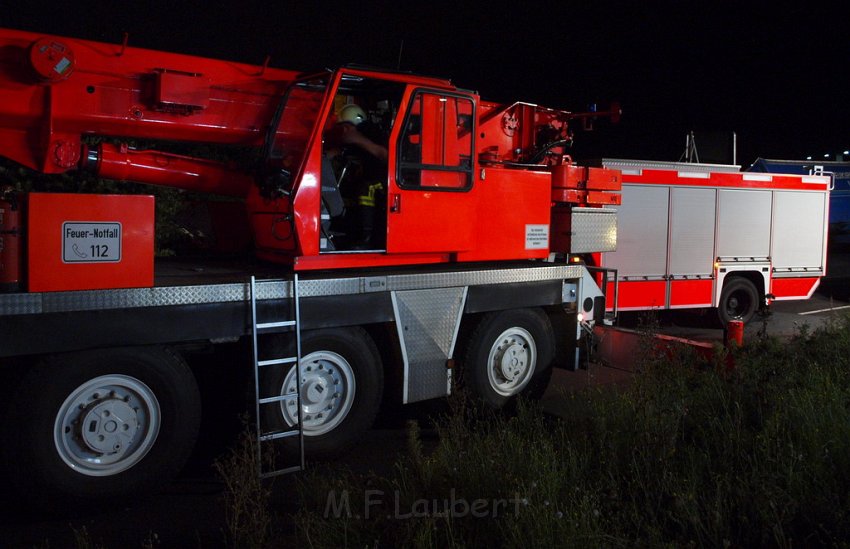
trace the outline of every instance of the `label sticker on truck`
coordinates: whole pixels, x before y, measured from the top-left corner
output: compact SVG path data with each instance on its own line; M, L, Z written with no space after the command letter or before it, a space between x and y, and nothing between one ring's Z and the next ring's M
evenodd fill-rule
M64 263L88 263L121 262L121 224L117 222L64 222L62 229L62 250Z
M545 224L529 224L525 226L525 250L543 249L547 249L549 244L549 225Z

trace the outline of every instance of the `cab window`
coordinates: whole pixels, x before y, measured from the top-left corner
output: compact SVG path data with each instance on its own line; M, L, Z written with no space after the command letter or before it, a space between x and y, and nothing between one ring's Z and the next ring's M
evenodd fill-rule
M424 91L418 91L413 95L399 143L398 183L401 188L419 188L432 190L463 191L471 187L472 178L473 122L474 105L471 98Z

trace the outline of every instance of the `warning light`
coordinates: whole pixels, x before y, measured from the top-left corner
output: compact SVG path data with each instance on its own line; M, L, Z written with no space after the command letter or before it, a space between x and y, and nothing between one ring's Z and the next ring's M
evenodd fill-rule
M31 66L42 80L55 83L67 79L74 70L76 63L74 53L67 45L48 37L37 39L30 47L29 57Z

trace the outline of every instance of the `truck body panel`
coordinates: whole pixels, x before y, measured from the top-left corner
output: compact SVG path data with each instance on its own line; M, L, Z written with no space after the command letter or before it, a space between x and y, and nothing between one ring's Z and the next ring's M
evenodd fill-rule
M850 243L850 162L840 156L835 160L822 159L818 160L791 160L758 158L745 170L754 175L761 173L786 173L802 175L815 175L819 173L833 176L833 187L830 193L829 218L829 242L834 245L845 245Z

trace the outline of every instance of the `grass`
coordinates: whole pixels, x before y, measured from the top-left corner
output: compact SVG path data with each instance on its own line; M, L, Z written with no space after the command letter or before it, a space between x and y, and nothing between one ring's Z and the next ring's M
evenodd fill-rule
M272 488L258 476L258 442L254 432L247 428L242 433L236 445L226 454L215 461L214 468L224 484L223 505L225 512L225 538L227 546L241 549L269 547L273 536L274 515L271 503ZM264 461L273 461L273 457L266 453ZM247 423L247 418L243 418L243 423Z
M535 403L522 402L509 414L480 410L462 394L451 397L450 411L438 420L435 437L424 436L416 422L409 423L405 450L388 474L355 474L341 465L316 466L294 479L298 493L281 493L301 506L291 517L283 517L281 502L273 498L275 487L256 478L256 441L247 430L237 445L214 464L225 486L223 501L227 523L222 542L228 547L515 547L850 547L850 319L840 319L813 333L804 327L790 341L761 337L731 351L735 369L721 351L711 365L684 351L662 352L647 341L639 363L641 372L628 387L594 388L565 394L562 417L547 416ZM104 547L83 527L73 530L75 547ZM158 536L150 532L141 547L161 546Z
M535 404L521 403L516 413L498 415L482 411L457 397L450 413L439 421L437 442L423 441L415 424L410 425L407 452L389 475L357 475L339 467L311 470L299 480L302 507L296 516L300 545L307 547L561 547L702 546L736 547L849 546L850 536L850 324L845 318L812 333L804 329L788 342L763 337L733 351L736 368L730 371L724 358L708 366L685 352L670 356L649 352L642 362L643 372L629 387L615 391L596 388L564 395L568 412L563 419L547 416Z

